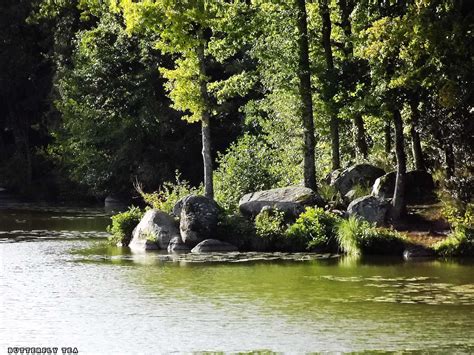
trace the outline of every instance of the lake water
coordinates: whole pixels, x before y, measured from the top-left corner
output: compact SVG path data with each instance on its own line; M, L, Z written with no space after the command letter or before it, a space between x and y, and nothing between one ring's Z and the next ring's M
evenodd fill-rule
M414 351L446 353L474 353L474 261L408 261L387 258L364 260L302 254L247 254L213 255L209 257L188 255L174 256L158 253L136 254L103 245L108 217L104 210L22 205L0 209L0 354L7 353L8 347L76 347L80 353L105 354L149 354L179 352L223 351L228 352L267 351L299 353L327 351L331 352L368 351Z

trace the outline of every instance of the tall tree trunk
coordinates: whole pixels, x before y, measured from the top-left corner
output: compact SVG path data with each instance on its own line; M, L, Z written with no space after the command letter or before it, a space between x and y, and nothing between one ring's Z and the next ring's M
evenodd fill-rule
M416 102L412 101L410 104L411 108L411 114L412 112L411 121L410 132L412 147L412 152L414 161L415 169L420 170L425 170L425 166L424 161L423 154L420 141L420 138L417 130L419 121L419 113L418 108Z
M298 13L297 23L298 35L298 68L299 90L301 105L301 112L304 135L304 186L316 190L315 147L314 121L313 116L313 110L311 86L311 78L309 62L309 50L307 24L307 16L305 0L296 0L296 6Z
M365 134L365 129L363 120L362 115L356 113L353 120L353 124L354 128L353 129L354 143L356 154L356 158L360 159L361 158L366 159L368 155L368 149Z
M207 85L204 49L204 42L202 30L200 30L199 35L201 40L196 50L199 64L200 76L199 80L201 97L203 101L204 108L202 112L201 122L202 128L202 153L204 169L204 177L205 197L214 198L213 177L211 146L210 114L209 101L209 95Z
M448 178L453 176L455 173L455 159L453 150L452 145L446 144L445 142L445 146L444 150L445 156L446 174Z
M406 212L405 185L406 187L406 159L404 147L403 124L402 118L399 109L393 109L393 118L395 130L395 145L397 164L396 180L394 193L392 203L392 207L391 216L394 221L399 220Z
M334 96L336 93L336 77L334 69L333 55L331 45L331 22L329 9L327 0L319 0L319 6L322 22L322 44L324 48L327 72L327 82L326 84L328 92L327 96L330 102L330 128L332 152L332 169L334 170L340 168L340 159L339 124L337 117L337 112L335 107Z
M350 20L350 16L355 6L355 2L351 0L338 0L338 5L339 5L341 21L340 25L344 32L346 39L344 42L344 48L343 50L346 62L353 61L353 44L351 39L352 33L352 28ZM356 159L367 158L368 154L368 149L364 124L361 113L356 113L353 118L353 135L354 139L353 142L355 150Z
M392 147L391 140L391 127L390 120L387 119L385 122L384 129L384 147L385 153L390 154L391 152Z
M352 35L352 29L350 19L350 15L353 10L355 6L354 2L350 0L338 0L338 3L340 11L341 22L340 26L341 26L347 39L344 44L344 51L346 60L350 59L353 55L353 44L350 38Z

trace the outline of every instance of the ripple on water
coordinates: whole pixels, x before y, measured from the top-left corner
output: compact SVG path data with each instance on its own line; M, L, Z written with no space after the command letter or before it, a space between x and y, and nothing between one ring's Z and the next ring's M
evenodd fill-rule
M90 232L78 231L62 230L58 231L44 230L15 230L11 231L0 231L0 243L21 242L29 242L51 240L60 240L83 239L87 239L106 238L110 235L106 232L88 231Z
M124 249L119 252L117 248L98 245L97 247L75 251L74 254L81 255L75 261L87 262L90 261L114 261L133 262L139 264L180 263L178 264L197 263L247 263L264 261L268 262L277 261L301 261L322 260L337 259L339 255L327 254L299 253L271 253L249 252L243 253L239 252L223 253L213 253L199 254L193 253L171 254L164 252L134 252Z
M379 276L364 277L362 276L352 276L346 277L330 275L324 275L311 278L316 279L338 282L355 283L363 283L362 287L376 288L381 290L384 295L368 298L364 301L390 303L413 304L442 305L463 305L470 306L474 305L474 284L465 284L461 285L449 283L433 282L438 278L434 277L396 277L390 278ZM357 302L358 298L351 298L348 302Z

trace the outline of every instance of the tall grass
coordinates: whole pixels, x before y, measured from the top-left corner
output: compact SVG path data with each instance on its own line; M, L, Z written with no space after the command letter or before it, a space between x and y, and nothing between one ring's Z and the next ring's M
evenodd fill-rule
M181 198L191 194L202 195L204 190L202 184L200 186L196 187L191 186L189 182L181 179L180 175L177 171L174 182L164 182L158 191L151 193L144 192L141 186L137 181L135 184L135 188L146 203L154 209L160 210L168 213L172 212L175 205Z
M337 229L337 237L339 245L343 252L349 255L389 255L387 254L401 255L406 245L406 239L394 230L378 228L373 224L359 219L352 215L349 219L340 222Z

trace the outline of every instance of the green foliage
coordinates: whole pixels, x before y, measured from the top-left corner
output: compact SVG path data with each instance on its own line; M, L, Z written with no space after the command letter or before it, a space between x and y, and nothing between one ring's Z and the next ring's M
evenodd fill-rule
M298 250L334 250L336 245L336 228L341 219L332 213L319 208L308 207L305 212L301 214L294 224L289 227L285 234L288 243Z
M255 221L255 228L257 237L268 243L272 249L280 247L281 242L283 238L287 226L285 222L285 213L276 209L267 209L262 211L256 216Z
M236 211L238 206L239 199L246 193L268 189L274 187L278 182L278 177L273 171L275 161L273 155L273 151L263 142L256 137L248 135L244 135L236 143L232 144L224 156L222 153L219 157L219 166L214 175L214 181L216 193L216 199L227 211Z
M376 226L370 223L351 216L349 219L341 221L337 229L337 237L340 247L346 254L353 255L382 254L390 254L401 255L405 246L405 239L395 231L388 229L377 228Z
M446 239L441 241L434 246L437 253L445 257L456 256L474 256L474 204L470 203L462 208L451 204L446 204L443 210L445 216L451 224L452 228L452 231Z
M221 213L219 217L218 227L217 231L218 239L229 243L236 246L241 250L254 250L254 244L256 233L254 224L250 221L239 214L231 214Z
M203 68L204 52L207 48L207 40L204 36L204 30L210 27L217 18L217 14L219 10L219 2L198 1L186 2L176 0L168 1L145 1L137 2L130 0L113 1L114 9L121 9L129 32L134 33L152 33L156 35L156 47L165 53L177 54L181 56L176 60L172 69L161 67L161 71L164 77L168 79L167 88L175 109L185 112L184 118L189 122L197 122L202 120L203 114L209 110L207 99L202 90L209 80Z
M472 228L457 226L450 234L447 238L435 244L434 248L436 252L440 255L445 257L468 256L474 256L474 228Z
M181 139L190 140L176 135L174 142L165 142L162 138L182 130L179 115L169 108L169 103L162 89L155 65L163 59L160 53L153 49L151 39L144 36L129 36L115 17L109 14L102 17L95 27L78 33L70 65L62 67L58 74L56 85L60 95L55 103L62 117L61 125L52 132L54 143L49 146L49 154L56 162L67 170L73 180L86 186L97 195L113 192L130 192L133 179L137 178L147 186L156 186L161 181L170 177L176 166L172 162L182 145Z
M115 215L111 217L112 223L107 227L107 231L112 234L109 238L109 240L113 245L120 243L124 246L128 246L131 240L133 230L137 225L140 221L143 216L143 212L140 208L132 206L126 211Z
M326 201L336 201L340 198L337 190L335 187L323 182L319 184L318 188L318 192L321 197Z
M195 195L203 195L203 189L202 185L195 187L191 186L188 181L181 179L180 174L176 171L175 182L165 182L157 192L151 193L145 193L141 187L137 185L136 188L145 202L154 209L160 210L168 213L172 212L175 205L180 199L188 195L194 194Z
M351 189L355 191L354 192L353 199L356 199L360 197L366 196L371 194L371 186L367 186L359 184L357 184Z

